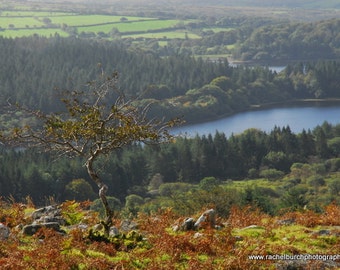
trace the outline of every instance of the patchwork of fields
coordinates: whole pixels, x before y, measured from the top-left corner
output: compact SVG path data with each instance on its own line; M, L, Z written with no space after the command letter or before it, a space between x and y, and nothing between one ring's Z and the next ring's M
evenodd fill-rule
M193 21L191 20L162 19L146 17L98 15L94 14L88 15L74 13L60 12L34 11L19 10L17 11L3 11L0 15L0 36L13 38L27 36L36 35L48 37L53 36L57 34L64 37L72 35L77 35L90 37L113 38L116 36L123 38L144 39L160 39L164 40L171 39L201 38L198 34L188 30L187 24Z

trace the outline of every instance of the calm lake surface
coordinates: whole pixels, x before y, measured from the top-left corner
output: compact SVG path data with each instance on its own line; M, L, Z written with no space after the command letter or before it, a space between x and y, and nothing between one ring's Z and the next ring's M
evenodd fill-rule
M340 104L326 106L314 105L278 108L264 109L245 112L240 113L221 119L204 123L190 125L179 127L173 130L174 135L180 134L189 136L213 134L217 131L225 133L228 138L232 134L241 133L247 129L252 128L256 128L269 133L275 126L284 127L289 126L293 133L300 133L303 129L307 130L312 129L326 121L332 124L340 124Z

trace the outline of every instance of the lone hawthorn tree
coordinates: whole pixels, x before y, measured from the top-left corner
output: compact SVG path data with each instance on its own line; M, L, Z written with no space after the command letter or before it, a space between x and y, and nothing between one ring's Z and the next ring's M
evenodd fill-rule
M15 109L26 113L38 120L39 124L34 126L28 125L19 128L15 128L9 133L4 131L0 136L3 142L12 145L27 147L38 147L46 151L54 152L59 156L80 156L84 158L87 171L91 179L95 182L99 189L99 196L105 208L106 218L103 223L107 231L112 224L113 212L108 203L106 196L108 187L96 172L95 163L98 158L126 145L136 142L157 144L171 141L173 137L168 130L179 122L178 118L167 122L157 119L148 120L147 115L149 105L142 108L136 106L135 100L125 98L124 94L116 88L118 75L116 73L108 77L102 73L99 79L89 83L86 91L63 91L61 100L67 109L62 113L45 113L38 110L31 110L19 105ZM113 100L112 104L107 103Z

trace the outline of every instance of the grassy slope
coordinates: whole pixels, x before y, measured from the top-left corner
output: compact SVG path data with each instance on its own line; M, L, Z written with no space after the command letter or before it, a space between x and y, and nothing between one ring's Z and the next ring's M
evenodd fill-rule
M278 1L242 0L220 1L216 0L207 2L200 0L196 1L188 0L184 1L174 0L166 2L161 2L153 0L145 0L141 2L136 0L129 0L125 1L117 0L116 1L93 3L89 1L69 1L66 3L45 3L37 1L33 11L31 5L24 6L24 3L18 2L12 2L8 3L8 7L4 6L4 10L0 15L0 26L3 30L0 35L8 37L19 37L34 34L38 34L44 36L54 35L56 32L63 36L69 35L60 29L54 28L63 25L78 27L78 33L85 32L103 32L107 34L114 28L118 28L120 32L145 32L149 30L162 29L172 27L180 21L176 20L157 20L157 14L155 18L128 16L124 16L130 14L143 14L143 12L157 12L173 14L204 14L210 16L245 16L265 16L285 19L298 20L317 20L340 16L340 5L337 0L319 1L304 1L300 0L292 1ZM167 35L161 33L161 39L165 36L169 39L174 38L182 38L182 35L166 30L165 32L172 32ZM109 12L120 14L111 16L105 15L88 15L90 9L95 13ZM50 31L46 30L50 27L42 22L44 18L49 18L54 26ZM200 38L197 35L188 31L189 38ZM123 16L129 19L127 23L119 21ZM13 24L16 29L9 29L9 24ZM224 30L225 29L212 29L215 32ZM339 7L339 12L333 9ZM75 10L81 13L76 15ZM313 8L326 10L313 10ZM151 35L147 34L146 39ZM160 37L158 36L152 35L152 37Z
M84 31L99 32L97 31L109 32L113 27L117 28L120 32L124 33L125 32L141 32L139 31L145 32L149 30L160 30L160 29L173 27L180 22L177 20L154 20L152 21L128 22L129 23L120 23L104 25L90 26L78 27L78 31L80 32Z
M0 32L0 35L7 38L24 37L33 36L31 35L37 34L40 36L48 37L53 36L54 36L55 33L60 34L58 35L62 37L66 37L69 35L63 31L59 29L23 29L21 30L7 30L4 32Z
M19 37L37 34L47 37L56 33L60 34L62 36L67 36L69 35L60 28L63 25L76 27L79 33L84 32L92 32L96 33L100 32L109 33L114 28L118 29L121 33L144 32L146 36L140 34L135 37L143 37L162 38L165 36L168 38L185 38L185 33L172 31L171 29L181 22L180 20L158 20L157 18L125 16L126 22L121 22L122 16L96 15L85 15L70 13L55 13L37 12L15 11L17 12L6 12L0 16L0 26L4 31L0 32L0 35L6 37ZM43 18L49 18L54 26L50 27L43 23ZM189 38L200 38L200 37L189 32L188 35ZM149 31L153 31L158 29L161 33L155 34L146 33ZM9 27L9 23L14 26Z

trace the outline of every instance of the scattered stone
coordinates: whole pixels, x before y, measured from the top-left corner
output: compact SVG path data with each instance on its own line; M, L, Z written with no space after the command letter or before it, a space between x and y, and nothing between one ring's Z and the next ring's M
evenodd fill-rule
M120 230L124 232L127 232L138 229L138 224L133 221L129 220L123 220L120 225Z
M322 270L339 269L340 265L338 262L330 260L320 261L320 263L318 263L317 268L309 268L308 265L308 260L286 260L284 261L280 261L275 264L277 270L283 270L302 269L315 269Z
M28 235L34 235L39 229L43 228L47 228L55 230L55 231L63 233L63 232L60 228L60 226L64 226L66 224L66 220L62 217L61 210L57 205L50 205L52 206L47 206L36 210L32 213L31 217L33 221L31 224L27 225L22 228L22 233Z
M330 235L331 234L330 230L328 230L322 229L324 230L320 230L316 233L319 235Z
M32 219L35 220L36 220L42 217L43 216L45 216L50 213L54 212L58 210L57 206L53 205L49 206L48 206L37 209L31 214Z
M254 229L266 229L264 227L256 225L252 225L245 227L240 230Z
M175 225L172 227L173 231L184 231L197 230L208 226L211 228L220 229L225 226L222 225L216 226L216 214L214 209L210 209L206 211L195 221L193 218L190 217L185 219L183 223L179 225L180 224Z
M236 236L234 237L235 241L242 241L245 239L241 236Z
M39 224L37 223L33 223L29 225L24 226L22 231L23 233L24 234L32 236L33 235L38 232L39 229L44 228L52 229L58 232L63 232L60 228L60 227L59 223L55 222L51 222L47 223L43 223Z
M218 230L222 230L224 227L225 226L219 225L215 225L215 229Z
M81 223L79 224L67 226L67 231L71 231L78 230L85 231L83 232L87 231L89 226L86 224Z
M93 226L93 231L98 232L104 229L104 226L100 223Z
M193 237L194 239L202 237L204 235L202 233L196 232Z
M182 224L181 223L180 230L185 231L193 230L194 228L194 226L195 222L193 218L186 218Z
M180 226L178 225L173 225L172 228L173 231L176 232L180 230Z
M287 261L281 261L275 264L276 268L274 269L281 270L298 269L305 269L307 265L307 263L308 262L300 260L302 261L285 260Z
M208 224L211 228L215 228L216 218L216 214L214 209L210 209L206 211L198 218L199 219L195 222L194 227L196 229L198 229L202 227L206 224Z
M66 224L66 222L64 218L62 217L61 210L57 205L50 205L52 206L47 206L36 210L33 212L31 216L33 220L37 223L47 223L56 222L60 224L61 226Z
M23 224L18 224L18 225L14 227L15 232L19 232L22 231L22 230L24 226Z
M312 235L317 236L328 236L333 235L338 237L340 235L340 231L335 229L334 231L332 227L329 229L323 229L316 231L312 232Z
M231 223L227 221L228 222L225 222L221 223L221 226L224 227L230 227L231 225Z
M86 224L81 224L83 223L80 224L76 227L79 227L77 228L84 231L88 229L88 225Z
M110 237L114 237L119 235L120 234L118 228L114 226L112 226L111 228L110 226L109 235Z
M4 224L0 223L0 241L2 241L8 239L8 238L10 234L10 229L6 226Z
M295 223L295 219L293 218L289 219L281 220L278 220L276 223L279 225L291 225Z

